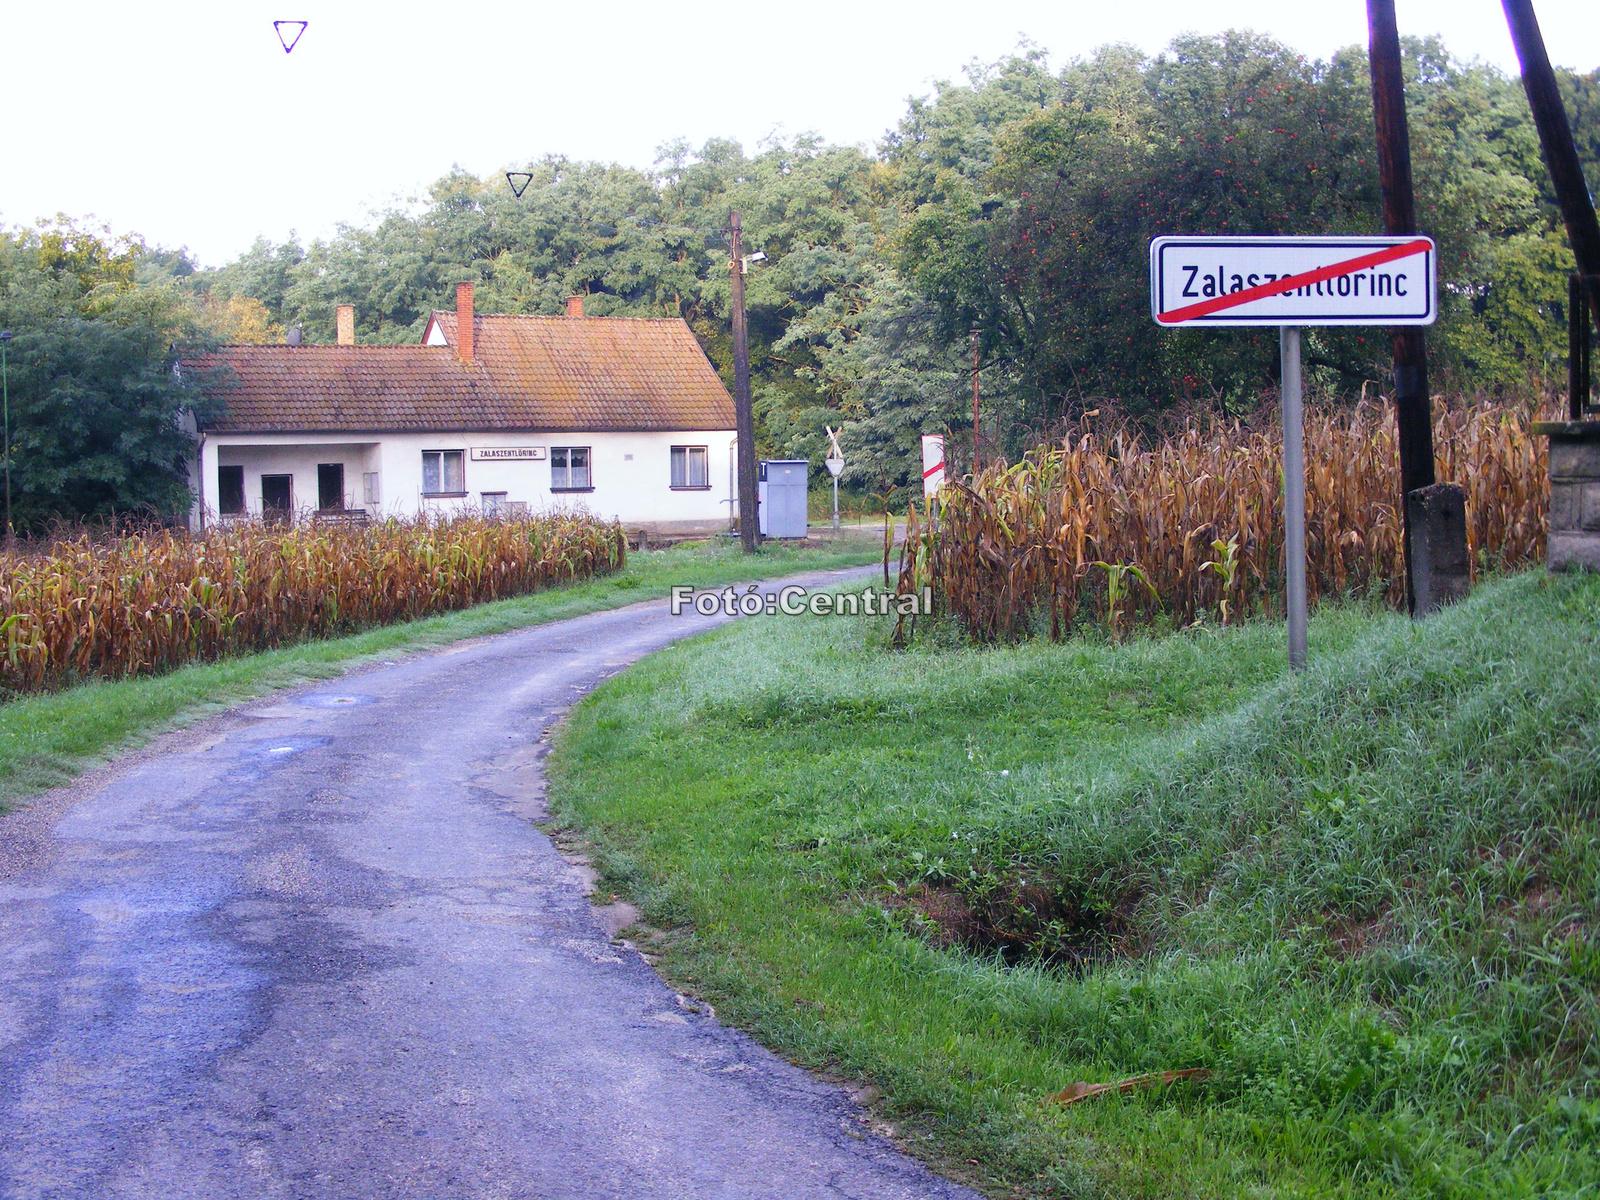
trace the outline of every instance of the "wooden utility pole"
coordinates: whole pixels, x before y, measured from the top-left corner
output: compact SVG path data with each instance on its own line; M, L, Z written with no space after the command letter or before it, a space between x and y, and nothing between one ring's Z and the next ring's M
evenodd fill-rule
M972 473L975 484L980 470L980 403L979 380L979 331L975 326L971 331L973 360L972 371L973 406L973 434L974 440Z
M1580 286L1586 298L1589 316L1600 325L1600 228L1582 171L1568 117L1530 0L1501 0L1521 67L1522 80L1533 114L1543 154L1555 190L1576 263ZM1568 315L1571 325L1588 324L1580 305ZM1587 349L1587 329L1583 332Z
M1368 0L1369 53L1385 231L1391 235L1416 234L1417 229L1400 47L1393 0ZM1398 327L1393 330L1394 401L1397 423L1406 582L1408 609L1416 610L1409 498L1412 492L1435 483L1430 400L1423 329L1416 327Z
M9 550L14 544L14 532L11 509L11 452L9 430L9 396L6 355L12 336L12 331L0 331L0 389L4 402L4 492L5 544Z
M1587 414L1592 377L1590 323L1585 314L1592 311L1581 275L1574 274L1569 277L1568 307L1569 344L1568 379L1569 418L1574 421L1584 420Z
M748 336L745 306L744 273L741 214L736 210L730 213L732 325L733 339L737 452L737 492L741 541L745 553L754 553L758 549L759 533L757 474L753 413L750 391Z

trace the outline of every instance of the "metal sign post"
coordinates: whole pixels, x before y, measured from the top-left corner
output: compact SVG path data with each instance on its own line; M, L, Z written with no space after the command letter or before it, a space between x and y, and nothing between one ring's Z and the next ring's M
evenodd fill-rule
M1420 236L1374 237L1216 237L1156 237L1150 247L1152 316L1160 326L1278 326L1280 335L1285 521L1285 573L1289 666L1303 668L1307 643L1306 525L1300 328L1309 325L1428 325L1436 318L1436 250L1432 239Z
M1285 506L1285 557L1288 659L1291 669L1303 669L1307 648L1306 522L1300 329L1295 326L1280 326L1283 463Z
M842 458L831 457L825 460L825 464L832 477L833 500L832 509L832 528L837 531L840 527L840 521L838 499L838 479L845 463Z

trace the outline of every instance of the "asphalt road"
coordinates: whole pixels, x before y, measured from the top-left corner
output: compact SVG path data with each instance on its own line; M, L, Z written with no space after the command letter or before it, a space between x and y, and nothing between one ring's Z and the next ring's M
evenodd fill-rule
M583 875L542 834L541 736L575 698L628 663L721 619L678 617L653 602L406 658L229 712L0 820L0 1195L9 1200L148 1198L162 1200L628 1198L974 1198L872 1135L849 1097L774 1056L676 994L633 951L614 942L585 895Z

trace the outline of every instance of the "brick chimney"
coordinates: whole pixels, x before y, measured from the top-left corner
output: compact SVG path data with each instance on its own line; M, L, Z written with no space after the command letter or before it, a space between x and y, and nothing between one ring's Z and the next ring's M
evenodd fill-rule
M568 298L566 302L567 308L567 316L573 318L582 318L584 314L583 311L583 295L576 295Z
M356 341L355 334L355 310L353 305L339 305L336 310L337 345L354 345Z
M457 340L458 359L465 363L474 361L475 337L473 282L462 282L457 284L456 294Z

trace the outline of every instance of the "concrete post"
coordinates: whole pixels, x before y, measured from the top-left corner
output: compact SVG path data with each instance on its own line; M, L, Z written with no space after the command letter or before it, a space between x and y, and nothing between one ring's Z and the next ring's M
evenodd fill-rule
M1464 489L1453 483L1438 483L1411 491L1407 497L1412 545L1414 615L1419 618L1466 597L1470 589L1470 563L1467 550Z

